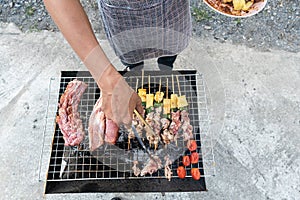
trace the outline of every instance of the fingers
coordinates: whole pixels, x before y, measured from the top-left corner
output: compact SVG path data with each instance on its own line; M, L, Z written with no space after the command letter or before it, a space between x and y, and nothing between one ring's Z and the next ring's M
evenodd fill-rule
M144 115L144 108L143 108L141 99L138 95L138 98L135 109L139 112L137 113L141 113L139 114Z

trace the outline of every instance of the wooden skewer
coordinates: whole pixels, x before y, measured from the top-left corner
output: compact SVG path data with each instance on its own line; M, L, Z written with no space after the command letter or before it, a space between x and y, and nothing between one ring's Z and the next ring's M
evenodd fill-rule
M175 94L174 89L174 77L172 73L172 86L173 94Z
M151 88L150 83L150 74L148 77L148 81L149 93L150 95L150 86Z
M138 84L139 80L140 79L136 78L136 82L135 91L138 92ZM128 136L128 151L130 148L130 143L131 145L130 139ZM133 113L133 117L134 119L134 115Z
M180 87L178 75L176 75L177 82L178 86L179 96L181 96L181 92Z
M142 70L142 88L143 90L144 80L144 70Z
M156 135L150 126L143 118L138 112L137 110L134 110L134 112L144 124L146 127L147 125L147 129L148 127L153 137Z
M138 91L138 84L139 80L140 79L136 78L136 88L135 89L137 93Z
M161 79L160 77L159 88L159 94L161 91Z
M166 90L166 99L168 99L168 79L167 77Z

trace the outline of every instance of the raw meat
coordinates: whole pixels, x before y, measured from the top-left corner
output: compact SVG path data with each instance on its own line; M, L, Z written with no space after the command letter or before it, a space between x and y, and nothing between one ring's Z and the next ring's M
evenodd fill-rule
M56 121L60 128L65 142L64 145L67 146L77 146L83 141L85 134L78 110L78 106L80 101L80 99L87 87L85 83L76 79L72 80L74 81L69 82L65 91L61 96L59 104L58 116L56 117Z
M93 151L99 147L104 144L104 142L111 144L115 144L118 137L118 135L119 127L111 120L106 118L104 113L101 109L102 103L102 98L99 98L96 103L94 107L91 115L89 121L89 129L88 127L89 135L89 140L90 150Z
M116 123L115 123L111 120L110 119L106 119L106 123L105 136L105 142L109 143L110 144L115 144L118 138L118 134L119 128Z
M89 134L89 142L90 150L93 151L102 145L103 145L105 136L104 137L105 131L105 124L106 126L105 120L105 116L103 111L101 111L101 107L102 101L100 97L94 106L92 113L89 120L89 126L88 130Z

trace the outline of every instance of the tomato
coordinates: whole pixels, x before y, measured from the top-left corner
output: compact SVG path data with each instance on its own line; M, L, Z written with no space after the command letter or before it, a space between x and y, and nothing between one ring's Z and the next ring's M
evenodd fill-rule
M194 164L198 163L199 159L199 154L196 152L192 152L190 156L190 161L193 165Z
M177 173L179 178L184 179L186 175L186 171L184 167L183 166L179 166L177 169Z
M190 151L195 151L197 148L197 144L195 140L190 140L187 142L187 146Z
M199 169L197 168L192 168L191 171L192 178L195 180L199 180L201 175Z
M182 161L184 166L189 166L191 164L190 159L190 157L188 156L183 156L183 161Z

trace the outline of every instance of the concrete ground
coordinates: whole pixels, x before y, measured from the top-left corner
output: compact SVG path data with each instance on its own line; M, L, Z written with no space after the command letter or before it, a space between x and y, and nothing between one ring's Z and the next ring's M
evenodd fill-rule
M142 194L138 193L132 194L123 193L119 194L79 194L43 195L44 181L39 181L39 164L42 145L48 94L48 86L50 77L58 77L61 70L86 70L63 38L60 33L46 32L22 33L12 24L0 24L0 150L1 154L0 179L0 199L110 199L117 196L127 199L227 199L233 200L248 199L300 199L300 88L300 53L292 53L281 51L260 52L250 48L211 41L205 41L193 38L189 46L180 56L176 62L176 68L193 68L204 74L208 90L208 102L211 121L211 133L216 165L215 170L215 176L206 178L208 192L178 193L168 193L164 196L159 193ZM118 68L122 67L114 55L106 40L101 42L102 46Z

